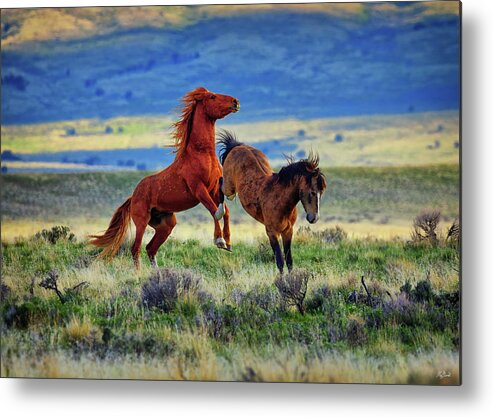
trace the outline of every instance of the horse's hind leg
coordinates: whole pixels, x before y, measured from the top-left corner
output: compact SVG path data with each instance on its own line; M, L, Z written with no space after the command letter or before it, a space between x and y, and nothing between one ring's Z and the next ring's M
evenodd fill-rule
M140 267L140 250L144 233L146 228L147 222L138 222L138 223L134 221L134 222L136 226L136 234L134 242L131 251L135 266L138 270Z
M231 175L225 175L224 177L223 175L223 180L221 183L220 189L222 194L225 195L228 200L233 201L236 196L236 192L233 181L231 179Z
M230 251L232 247L231 243L230 230L230 220L229 222L230 217L230 213L229 209L226 204L225 206L224 204L225 211L223 219L223 236L225 240L226 244L226 249Z
M174 213L164 216L159 224L150 224L155 229L155 233L153 237L146 247L146 250L152 266L157 268L157 264L155 256L160 246L164 243L171 233L176 224L176 217Z
M142 205L132 205L131 209L131 213L132 219L136 227L136 234L134 242L131 251L135 266L138 270L140 267L140 250L142 242L146 227L150 218L150 215L145 207L141 204Z

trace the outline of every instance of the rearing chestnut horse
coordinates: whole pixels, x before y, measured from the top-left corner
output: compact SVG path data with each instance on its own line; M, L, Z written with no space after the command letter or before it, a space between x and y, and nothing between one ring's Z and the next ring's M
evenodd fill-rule
M90 244L104 248L100 256L113 257L124 239L131 218L136 226L136 236L131 250L136 267L140 266L140 250L144 233L147 225L155 229L155 234L146 247L146 251L153 266L157 266L155 256L160 246L166 241L176 224L175 213L189 209L200 203L204 205L213 217L215 227L214 234L215 244L220 248L230 250L229 209L224 205L218 206L220 198L219 186L222 170L215 152L215 122L231 113L239 111L239 100L230 96L213 93L201 87L186 94L182 100L183 104L180 120L174 124L174 137L177 156L172 164L158 173L146 177L140 181L133 193L115 212L105 233L101 235L93 235ZM224 234L218 221L224 215Z

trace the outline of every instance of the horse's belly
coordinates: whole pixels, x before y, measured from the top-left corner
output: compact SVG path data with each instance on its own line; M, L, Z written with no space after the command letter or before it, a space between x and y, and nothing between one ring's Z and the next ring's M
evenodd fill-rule
M190 195L187 193L179 193L175 194L171 194L159 196L158 200L156 203L156 207L159 211L178 212L190 209L198 205L199 201L195 197Z

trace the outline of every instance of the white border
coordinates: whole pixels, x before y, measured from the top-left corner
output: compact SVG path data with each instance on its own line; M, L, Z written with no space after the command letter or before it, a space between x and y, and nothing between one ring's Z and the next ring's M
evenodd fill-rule
M492 389L493 328L492 324L493 280L491 261L493 246L492 173L493 161L492 102L493 44L492 1L464 0L463 5L463 240L464 245L463 274L463 387L424 387L402 386L269 384L217 383L196 383L45 380L0 380L0 409L3 415L36 416L136 416L147 417L152 415L237 416L337 416L414 416L418 415L475 416L492 415L493 408ZM75 1L45 1L11 0L2 3L2 7L47 6L186 4L208 3L200 0L152 1ZM236 1L217 0L213 3L240 3ZM256 2L243 0L241 4Z

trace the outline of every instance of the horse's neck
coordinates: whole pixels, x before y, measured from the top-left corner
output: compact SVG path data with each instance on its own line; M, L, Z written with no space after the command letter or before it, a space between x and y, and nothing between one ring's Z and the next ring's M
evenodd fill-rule
M300 178L296 178L292 183L286 186L281 184L277 183L273 189L274 192L279 196L278 199L279 205L282 206L283 210L289 212L294 209L300 200L299 196L300 194L299 187L300 189Z
M215 121L207 116L204 111L202 105L198 104L193 115L192 127L189 138L187 148L194 152L210 152L215 153Z

